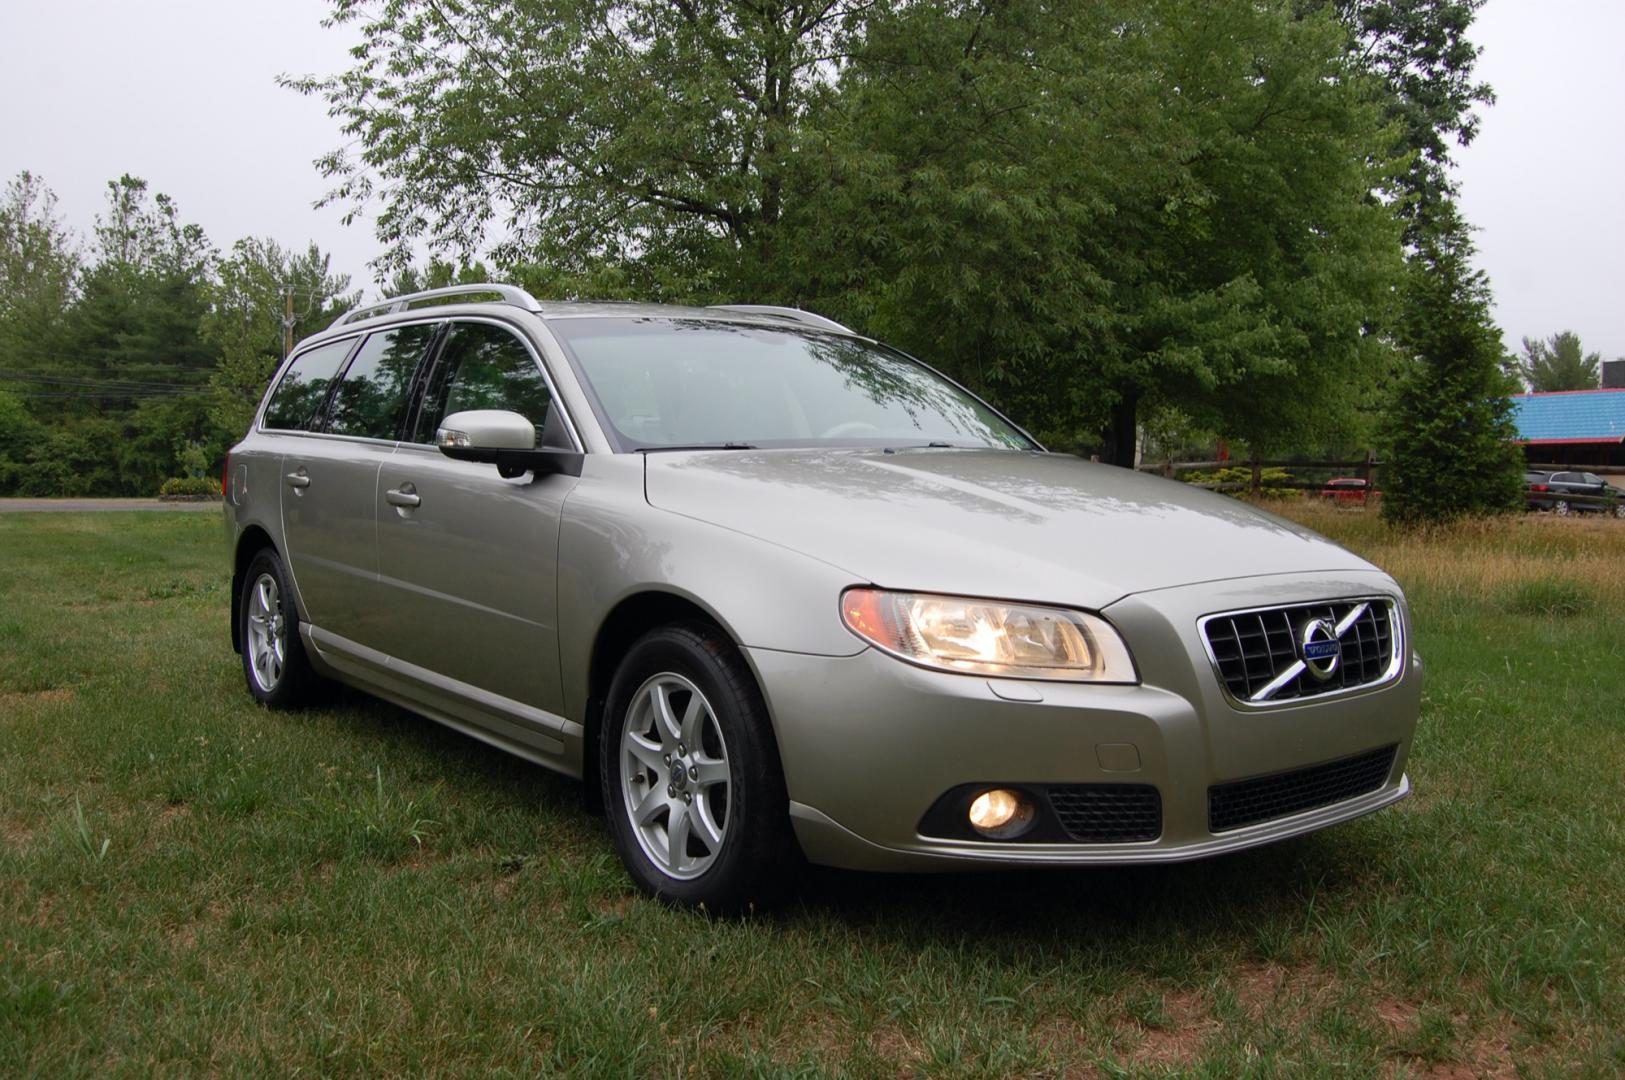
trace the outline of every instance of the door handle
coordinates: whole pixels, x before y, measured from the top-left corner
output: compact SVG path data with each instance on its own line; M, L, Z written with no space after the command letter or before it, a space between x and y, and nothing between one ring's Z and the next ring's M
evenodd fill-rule
M298 489L307 488L311 482L307 474L305 469L302 467L297 470L286 474L286 480L289 486Z
M416 507L420 505L421 499L416 493L414 485L409 482L401 484L399 488L387 490L385 494L386 501L390 504L397 507Z

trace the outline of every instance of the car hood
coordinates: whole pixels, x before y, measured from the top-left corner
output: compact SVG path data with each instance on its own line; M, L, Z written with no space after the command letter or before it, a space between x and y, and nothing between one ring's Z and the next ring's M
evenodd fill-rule
M1129 593L1237 577L1315 571L1372 571L1376 568L1316 533L1232 499L1181 483L1063 455L967 449L751 450L649 453L646 457L646 494L652 506L719 525L821 560L882 587L1052 602L1098 609Z

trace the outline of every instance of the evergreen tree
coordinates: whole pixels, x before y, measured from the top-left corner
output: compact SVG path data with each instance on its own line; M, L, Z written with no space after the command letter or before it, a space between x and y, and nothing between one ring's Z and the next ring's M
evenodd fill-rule
M1600 353L1584 353L1579 336L1571 331L1562 331L1545 340L1522 339L1523 357L1514 364L1517 373L1534 391L1545 392L1590 389L1600 387Z
M1415 525L1511 511L1522 505L1522 452L1511 440L1516 437L1509 394L1516 389L1504 372L1500 334L1490 319L1488 286L1483 274L1470 268L1471 244L1448 238L1423 244L1411 261L1398 340L1408 365L1398 387L1389 419L1388 464L1382 477L1384 517L1399 524Z

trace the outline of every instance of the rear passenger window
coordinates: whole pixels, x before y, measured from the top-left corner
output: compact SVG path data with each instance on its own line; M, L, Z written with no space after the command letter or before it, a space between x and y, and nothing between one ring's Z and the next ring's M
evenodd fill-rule
M543 440L552 398L543 375L528 349L514 334L498 326L484 323L455 323L450 327L433 382L426 396L414 437L415 442L428 443L445 416L465 410L494 409L516 412L530 421L536 429L539 444L550 445Z
M382 439L396 439L403 408L414 372L426 352L438 328L437 324L421 324L375 333L368 337L346 371L329 410L326 431L336 434Z
M264 416L263 427L270 429L297 430L306 429L326 395L330 384L354 343L353 338L315 348L298 356L292 362L271 396Z

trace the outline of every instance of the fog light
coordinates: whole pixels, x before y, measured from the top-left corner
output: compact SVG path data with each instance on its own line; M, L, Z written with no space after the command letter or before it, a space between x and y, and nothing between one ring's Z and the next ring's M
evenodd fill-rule
M1010 837L1024 830L1033 819L1034 811L1030 799L1020 791L999 788L980 793L970 804L967 817L973 829L984 836L997 839Z

